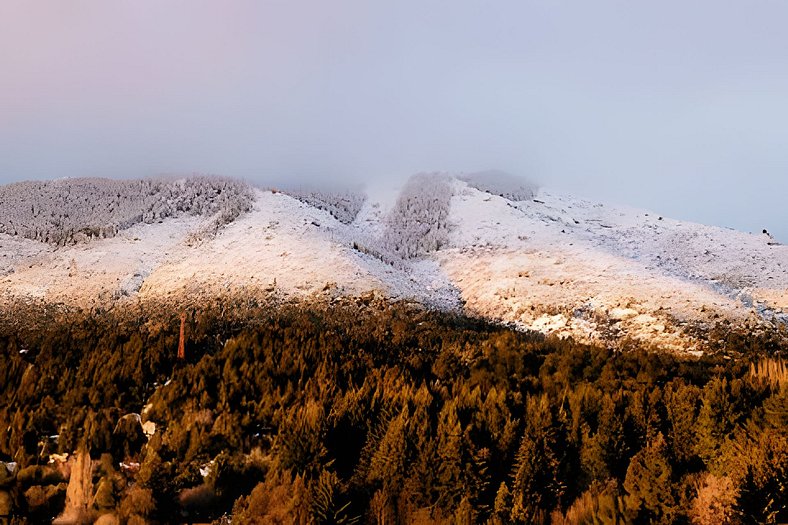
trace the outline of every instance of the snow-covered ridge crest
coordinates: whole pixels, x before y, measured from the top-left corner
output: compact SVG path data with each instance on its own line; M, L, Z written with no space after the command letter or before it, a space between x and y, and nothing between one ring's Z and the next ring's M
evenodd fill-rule
M362 187L346 187L327 185L304 184L281 188L282 192L319 209L327 211L339 221L345 224L350 224L355 220L367 197Z
M256 188L251 209L199 244L186 242L206 221L197 215L177 215L149 224L139 222L109 239L58 248L18 236L0 235L1 292L4 296L95 305L126 298L142 301L183 296L194 298L233 293L303 297L314 295L353 296L372 292L394 299L412 299L434 307L454 309L540 331L617 345L631 338L678 350L693 350L697 334L720 323L755 323L774 327L785 321L788 310L788 249L763 236L669 219L653 212L593 202L541 189L529 200L520 200L523 181L506 177L491 192L448 174L415 175L403 188L367 188L361 204L346 207L355 215L338 217L331 205L344 202L321 194L318 199Z
M519 201L532 200L536 195L538 191L538 185L533 182L499 170L489 170L480 172L459 175L457 178L467 183L470 187L514 201Z
M0 232L61 246L97 238L114 237L118 232L140 223L151 223L186 214L191 215L214 216L217 228L230 222L251 207L252 191L244 182L226 178L193 175L181 178L153 178L130 180L118 180L98 178L71 178L48 181L29 181L0 186Z

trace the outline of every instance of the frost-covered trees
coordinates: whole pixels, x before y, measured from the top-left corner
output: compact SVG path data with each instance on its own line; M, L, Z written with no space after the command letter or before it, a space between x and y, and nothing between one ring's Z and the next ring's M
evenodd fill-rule
M384 220L382 234L376 239L357 239L353 246L360 251L374 256L393 266L402 266L403 262L439 250L448 243L450 224L449 218L454 179L462 180L472 187L513 201L532 200L536 194L537 186L528 181L500 171L488 171L453 177L444 173L422 173L412 176L401 190L396 202Z
M406 261L440 249L448 242L450 201L453 193L451 176L440 173L422 173L412 176L401 190L395 203L382 222L382 231L376 236L361 235L354 239L353 246L356 250L379 259L387 264L400 268L407 267Z
M325 190L301 187L293 189L285 189L281 191L309 205L328 212L339 221L345 224L349 224L353 222L361 209L366 199L366 194L362 191L354 189L343 189Z
M96 178L81 178L50 181L29 181L0 186L0 233L15 235L56 245L64 245L96 238L112 237L120 231L139 223L153 223L169 217L188 215L213 216L217 228L232 221L251 207L253 196L251 188L243 182L219 177L191 176L183 179L153 179L119 180Z
M450 176L443 174L418 174L411 177L401 192L396 203L386 219L385 226L381 242L383 250L405 259L416 257L437 250L447 242L449 229L448 220L452 193Z
M514 201L532 200L535 196L538 189L537 185L529 181L502 171L493 170L492 170L457 176L459 180L465 181L470 186L476 189Z

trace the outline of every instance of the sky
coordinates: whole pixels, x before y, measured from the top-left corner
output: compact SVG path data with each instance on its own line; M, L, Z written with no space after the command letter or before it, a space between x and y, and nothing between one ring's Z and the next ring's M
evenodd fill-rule
M255 181L372 181L405 176L420 171L471 171L498 168L579 196L651 209L670 217L759 232L764 228L788 243L788 4L782 0L621 2L543 0L453 1L291 0L1 0L0 5L0 182L82 176L135 177L198 172L240 177Z

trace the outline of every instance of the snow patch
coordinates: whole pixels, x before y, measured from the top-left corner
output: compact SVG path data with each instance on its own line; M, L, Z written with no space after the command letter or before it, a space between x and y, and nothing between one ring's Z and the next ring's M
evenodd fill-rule
M542 332L548 334L556 331L565 328L567 324L567 318L563 315L559 314L555 315L551 315L543 314L531 323L529 327L532 330Z

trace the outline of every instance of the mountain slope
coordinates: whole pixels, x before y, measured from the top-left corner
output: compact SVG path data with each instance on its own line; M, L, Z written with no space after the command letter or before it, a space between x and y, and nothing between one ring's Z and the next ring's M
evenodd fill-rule
M696 342L691 335L722 321L768 325L785 322L788 309L788 247L773 244L768 237L668 219L643 210L598 204L541 189L533 200L515 201L476 189L458 178L431 179L423 176L412 180L408 198L399 198L397 188L371 188L351 223L281 192L255 190L253 208L211 236L194 238L210 219L184 215L149 224L136 224L111 238L60 247L0 234L0 282L5 299L35 299L89 307L132 300L182 299L190 302L217 295L243 294L292 297L358 295L373 292L395 299L410 299L443 309L465 309L469 313L541 331L618 344L629 337L679 350L693 350ZM434 230L441 233L419 250L391 248L391 239L427 238ZM420 207L449 204L438 224Z
M686 349L687 342L682 327L693 324L710 324L721 318L742 322L757 312L762 317L784 316L788 286L788 248L767 244L766 239L740 232L665 219L643 210L607 206L543 191L533 201L516 203L458 186L452 205L453 217L458 223L452 239L453 247L439 255L448 276L462 289L471 309L482 315L511 321L527 327L588 338L624 335Z

